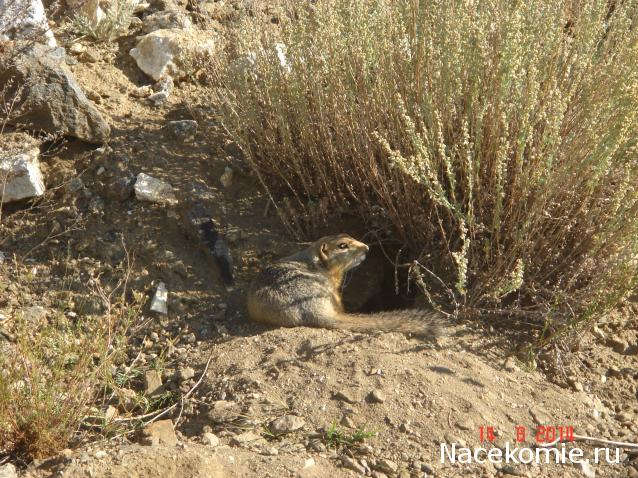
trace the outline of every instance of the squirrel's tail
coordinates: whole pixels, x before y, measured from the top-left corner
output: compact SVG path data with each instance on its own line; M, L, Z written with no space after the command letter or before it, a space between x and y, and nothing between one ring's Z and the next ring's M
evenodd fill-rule
M354 314L344 313L339 315L337 320L334 325L334 328L368 332L377 331L393 331L405 333L410 333L417 336L428 337L432 338L445 335L445 317L442 313L433 310L411 309L366 314Z

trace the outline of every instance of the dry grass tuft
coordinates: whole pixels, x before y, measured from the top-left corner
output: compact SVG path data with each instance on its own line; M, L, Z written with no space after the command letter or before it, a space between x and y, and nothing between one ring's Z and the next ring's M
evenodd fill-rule
M105 390L110 390L114 365L126 359L127 331L139 316L139 306L125 302L125 282L121 282L108 294L94 281L94 293L106 310L100 315L83 315L65 313L67 305L61 304L51 310L54 316L45 318L28 313L31 299L24 303L19 292L20 308L2 324L7 325L11 332L0 330L0 458L7 457L15 461L51 456L79 439L86 431L82 425L91 408L102 400ZM0 298L18 290L29 290L29 269L16 265L12 269L16 271L0 289ZM6 267L1 273L9 273Z

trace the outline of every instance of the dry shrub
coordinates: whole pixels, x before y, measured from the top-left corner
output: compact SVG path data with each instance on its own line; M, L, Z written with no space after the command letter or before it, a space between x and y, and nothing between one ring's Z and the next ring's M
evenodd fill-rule
M389 231L411 249L411 274L429 295L441 278L448 292L445 301L461 309L536 319L538 324L565 326L594 317L616 304L636 284L638 207L637 121L638 87L636 1L611 2L607 0L453 1L332 0L298 4L276 31L260 29L258 21L248 19L226 56L224 69L216 64L215 81L224 86L220 100L224 125L273 196L287 195L288 205L277 210L301 231L313 231L306 219L354 212ZM558 329L548 326L540 338L545 341Z
M76 442L82 436L81 426L91 407L100 402L102 394L112 381L111 370L114 363L121 360L127 345L127 330L139 315L139 306L126 304L122 283L107 296L99 286L93 292L105 306L104 314L75 316L64 313L64 305L52 310L56 316L38 321L20 311L13 316L10 335L0 333L0 459L7 457L13 460L28 463L30 459L50 456ZM25 288L29 282L19 279L15 284ZM0 299L6 292L6 283L0 290ZM26 302L19 310L28 310Z

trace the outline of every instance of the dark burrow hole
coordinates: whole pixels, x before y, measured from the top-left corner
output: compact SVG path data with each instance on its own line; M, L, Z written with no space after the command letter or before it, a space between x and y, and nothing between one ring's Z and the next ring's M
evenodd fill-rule
M384 246L385 254L380 245L371 245L366 260L358 267L346 274L342 288L344 306L347 311L367 313L408 308L412 307L416 298L420 293L413 282L408 288L408 273L406 268L399 268L395 278L395 267L388 258L396 255L397 249L389 246Z

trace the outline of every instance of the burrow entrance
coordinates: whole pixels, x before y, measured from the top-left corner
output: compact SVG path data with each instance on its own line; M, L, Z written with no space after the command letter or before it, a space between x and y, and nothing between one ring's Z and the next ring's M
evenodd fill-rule
M415 284L411 284L408 289L408 273L406 268L398 270L395 278L395 267L388 259L379 245L371 245L366 260L358 267L347 274L342 287L343 302L347 311L352 312L371 313L375 312L409 308L413 306L415 299L419 293ZM393 258L398 249L384 246L386 255Z

